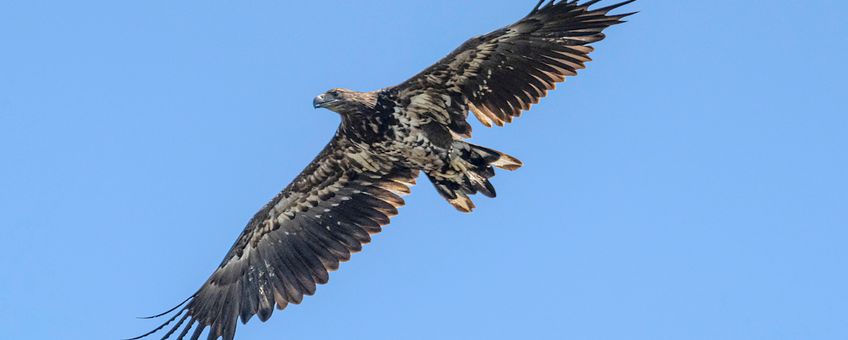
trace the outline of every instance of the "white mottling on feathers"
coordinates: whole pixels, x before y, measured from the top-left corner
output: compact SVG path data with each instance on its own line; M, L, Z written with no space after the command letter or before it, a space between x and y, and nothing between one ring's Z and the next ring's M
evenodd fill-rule
M451 107L452 105L452 98L448 95L441 95L441 96L443 100L446 104L447 107Z
M347 156L363 168L370 171L378 172L380 169L369 154L364 151L360 151L360 152L348 154Z

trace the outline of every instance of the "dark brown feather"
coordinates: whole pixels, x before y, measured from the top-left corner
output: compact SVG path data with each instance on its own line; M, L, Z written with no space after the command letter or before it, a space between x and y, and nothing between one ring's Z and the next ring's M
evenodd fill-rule
M169 336L184 326L177 339L187 336L192 326L197 325L192 337L199 337L204 329L209 329L209 339L233 340L238 319L245 323L255 314L262 322L271 317L275 306L283 309L288 303L300 304L304 295L314 295L317 285L326 283L329 279L329 272L338 269L340 262L347 261L352 253L360 251L362 244L370 242L370 233L379 232L404 202L399 195L408 191L418 172L375 160L369 161L372 165L379 164L381 170L364 169L347 157L355 153L351 144L343 137L336 136L322 152L291 184L255 215L218 268L208 280L171 321L181 314L186 314L167 331Z
M425 93L459 96L467 103L460 109L453 107L447 108L442 112L427 112L433 116L449 117L449 121L465 120L470 109L484 125L503 125L527 110L567 77L576 75L590 59L587 54L593 50L587 45L604 39L603 29L622 22L622 18L633 13L614 15L607 14L612 10L632 2L631 0L596 9L589 8L600 1L593 0L582 3L575 1L551 1L543 6L542 2L526 17L516 23L483 36L470 39L437 63L392 89L398 93L401 99ZM456 134L468 137L471 131L450 123L449 128Z

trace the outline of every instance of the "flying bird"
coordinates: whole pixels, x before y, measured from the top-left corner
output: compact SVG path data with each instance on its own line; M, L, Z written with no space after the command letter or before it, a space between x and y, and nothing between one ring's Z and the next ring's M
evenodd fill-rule
M197 340L208 327L208 339L234 339L238 319L245 324L255 315L263 322L270 318L274 310L301 303L304 297L315 293L316 285L327 283L330 272L336 270L386 225L404 203L401 196L409 193L420 171L424 173L441 196L459 211L470 212L476 207L469 196L478 193L495 198L496 192L490 180L495 174L494 168L514 170L523 165L518 159L498 151L466 142L473 130L467 121L469 111L485 126L502 126L527 111L559 83L583 69L593 49L590 45L605 38L603 31L633 13L609 14L613 10L636 0L630 0L600 8L590 8L601 0L576 1L541 0L528 15L515 23L485 35L472 38L438 62L399 85L369 92L334 88L316 97L312 105L339 113L341 123L333 138L312 162L281 192L255 214L215 271L193 295L174 308L151 318L174 314L162 325L137 339L165 330L163 340L177 333L178 340L190 335Z

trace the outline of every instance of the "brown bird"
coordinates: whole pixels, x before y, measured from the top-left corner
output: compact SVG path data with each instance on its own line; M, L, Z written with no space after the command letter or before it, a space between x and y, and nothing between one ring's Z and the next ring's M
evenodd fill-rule
M420 171L424 172L442 196L459 211L469 212L475 207L468 195L480 193L493 198L496 192L489 180L495 173L494 167L513 171L521 166L520 161L503 153L466 142L471 136L471 127L467 121L469 111L486 126L503 125L538 103L555 85L584 68L593 49L590 45L604 38L603 30L622 21L629 13L613 15L609 12L634 0L595 9L589 8L600 1L551 1L545 4L543 0L525 17L515 23L485 35L472 38L437 63L399 85L371 92L333 89L313 99L315 108L325 108L340 114L341 123L333 139L293 182L255 214L219 266L198 291L178 306L155 317L163 316L176 311L164 324L137 339L153 334L176 321L164 335L163 340L179 331L178 340L190 335L197 340L208 327L208 339L234 339L238 319L245 323L256 314L262 322L270 318L274 309L301 303L304 296L314 294L317 285L327 283L330 272L336 270L386 225L404 203L401 195L408 194Z

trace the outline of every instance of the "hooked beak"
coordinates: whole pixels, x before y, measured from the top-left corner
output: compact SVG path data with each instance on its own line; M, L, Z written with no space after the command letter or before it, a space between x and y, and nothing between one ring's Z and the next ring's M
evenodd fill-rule
M314 98L313 103L313 107L316 109L320 108L324 108L326 104L336 101L333 99L328 99L326 95L322 94Z

